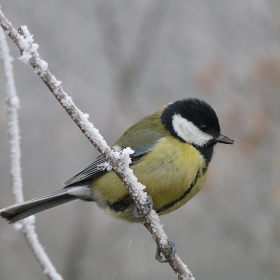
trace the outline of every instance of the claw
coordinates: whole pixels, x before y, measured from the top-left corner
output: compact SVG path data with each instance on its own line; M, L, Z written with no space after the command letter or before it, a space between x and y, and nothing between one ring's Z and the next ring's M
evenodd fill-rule
M133 214L135 218L139 219L143 218L152 210L153 204L152 197L149 195L147 195L147 203L148 211L147 209L146 213L142 214L140 214L137 207L135 207L134 212Z
M156 255L155 256L156 260L160 262L161 263L165 263L171 261L174 257L176 253L176 250L174 242L172 242L168 237L168 241L170 248L171 251L169 257L167 259L163 259L162 255L161 257L161 252L159 248L157 247L156 251Z

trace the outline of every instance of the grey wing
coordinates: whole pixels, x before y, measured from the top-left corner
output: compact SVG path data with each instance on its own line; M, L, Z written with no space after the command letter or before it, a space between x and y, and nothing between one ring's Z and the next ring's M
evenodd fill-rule
M102 170L102 168L99 168L100 165L106 162L106 159L101 155L100 155L90 164L77 174L68 180L64 183L65 187L67 187L79 182L81 182L94 177L103 173L107 171Z
M64 183L65 187L68 187L73 185L77 183L83 183L83 180L86 185L87 185L87 180L90 179L107 172L107 171L103 169L100 165L104 164L107 160L103 157L105 156L100 155L94 161L81 171L77 174L68 180ZM134 153L130 155L132 162L132 164L136 162L146 155L155 144L155 143L152 144L139 147L132 147L130 148L134 150ZM122 149L124 148L126 147L122 147ZM79 186L82 184L78 184Z

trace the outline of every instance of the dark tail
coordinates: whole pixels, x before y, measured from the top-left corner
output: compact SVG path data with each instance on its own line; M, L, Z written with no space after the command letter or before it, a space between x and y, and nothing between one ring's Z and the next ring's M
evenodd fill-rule
M42 197L37 198L18 204L13 205L9 207L1 209L0 212L0 216L6 219L11 223L13 223L32 215L45 210L55 207L68 202L78 199L78 197L69 194L68 189L66 188Z

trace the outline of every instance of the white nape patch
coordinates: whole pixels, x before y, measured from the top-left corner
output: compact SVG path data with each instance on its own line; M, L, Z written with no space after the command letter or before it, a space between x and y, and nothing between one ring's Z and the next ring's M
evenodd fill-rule
M190 121L180 116L182 115L178 114L177 114L173 116L172 123L174 129L177 135L183 139L185 141L191 144L194 144L198 146L202 146L206 144L209 140L213 139L214 138L210 135L202 131Z
M74 196L81 199L86 199L91 198L91 191L89 187L85 186L79 186L75 187L69 187L69 189L67 189L67 194Z

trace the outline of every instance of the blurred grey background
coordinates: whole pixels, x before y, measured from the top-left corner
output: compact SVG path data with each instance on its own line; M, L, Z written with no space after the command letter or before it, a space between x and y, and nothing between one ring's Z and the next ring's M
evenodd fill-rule
M110 144L120 136L126 127L170 101L192 96L204 99L212 105L219 116L222 132L236 141L234 146L221 145L217 147L206 184L201 192L183 208L162 218L166 232L175 243L178 253L197 279L220 279L273 280L280 279L280 152L280 2L276 0L187 0L175 1L153 0L129 0L31 1L1 0L2 10L15 27L25 24L33 34L41 55L49 64L50 69L63 84L64 90L70 94L82 111L90 114L90 119ZM177 279L170 267L154 261L155 245L149 233L141 224L134 225L108 217L93 203L76 202L36 215L39 238L57 269L66 280L87 279ZM48 193L62 187L62 183L92 161L98 154L61 107L29 65L24 65L16 59L14 65L17 90L21 100L20 121L22 141L22 165L25 198L28 199ZM45 279L25 240L12 226L0 220L0 279ZM13 204L9 171L9 150L6 132L5 93L3 74L1 69L0 130L0 208ZM19 56L17 48L8 40L13 57Z

